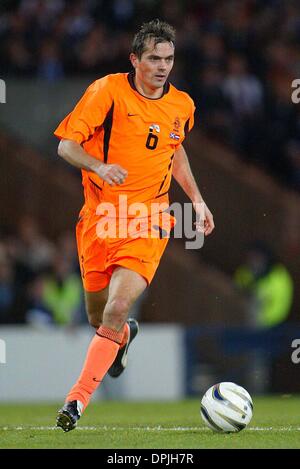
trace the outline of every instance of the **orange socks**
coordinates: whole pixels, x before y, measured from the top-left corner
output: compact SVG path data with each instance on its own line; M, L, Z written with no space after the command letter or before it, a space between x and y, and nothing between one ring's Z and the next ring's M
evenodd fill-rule
M100 326L90 344L87 353L85 362L81 373L76 383L72 388L67 397L65 402L76 400L78 400L82 402L84 409L88 404L92 394L99 385L103 378L115 359L120 347L126 344L128 336L129 328L127 322L121 332L119 332L104 326Z

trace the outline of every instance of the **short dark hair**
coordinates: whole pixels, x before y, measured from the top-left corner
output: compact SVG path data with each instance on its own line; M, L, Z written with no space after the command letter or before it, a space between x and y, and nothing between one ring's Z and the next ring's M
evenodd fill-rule
M143 53L146 49L146 44L149 40L154 39L154 43L155 47L158 43L165 42L171 42L175 46L175 37L176 33L174 28L169 24L158 19L156 19L146 23L143 23L140 29L133 39L132 48L132 52L140 59Z

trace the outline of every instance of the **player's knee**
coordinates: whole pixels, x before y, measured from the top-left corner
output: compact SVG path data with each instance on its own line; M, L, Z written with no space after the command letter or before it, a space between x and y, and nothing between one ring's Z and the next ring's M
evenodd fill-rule
M124 298L114 298L114 299L108 302L107 307L105 311L105 319L112 323L117 327L118 326L122 326L126 320L127 318L128 312L130 308L130 304L128 300Z
M117 297L110 302L111 309L112 311L116 316L123 315L128 313L130 307L130 303L128 299L120 297Z

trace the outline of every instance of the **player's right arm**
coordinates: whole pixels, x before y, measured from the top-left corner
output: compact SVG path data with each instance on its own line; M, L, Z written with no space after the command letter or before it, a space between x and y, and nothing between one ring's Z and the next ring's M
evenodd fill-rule
M106 164L88 154L78 142L68 139L62 139L58 146L58 155L75 167L93 172L99 176L103 180L112 186L122 184L127 176L127 171L119 165L115 164Z
M90 140L94 133L103 124L113 107L113 98L117 84L114 75L109 75L96 81L89 86L73 110L59 125L54 133L60 140L58 148L58 154L69 163L78 168L93 172L106 182L112 186L116 184L122 184L127 176L127 171L119 165L113 164L106 164L100 159L86 152L83 146L84 142Z

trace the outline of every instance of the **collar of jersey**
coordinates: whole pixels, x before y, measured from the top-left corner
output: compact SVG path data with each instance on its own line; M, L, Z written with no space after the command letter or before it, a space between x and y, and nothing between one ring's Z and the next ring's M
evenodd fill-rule
M150 98L145 96L138 91L135 85L134 81L135 71L128 73L127 78L130 85L132 89L138 93L141 96L146 99L153 100L157 100L161 99L164 95L168 93L170 88L170 84L167 80L165 84L164 83L163 91L162 95L158 98Z

